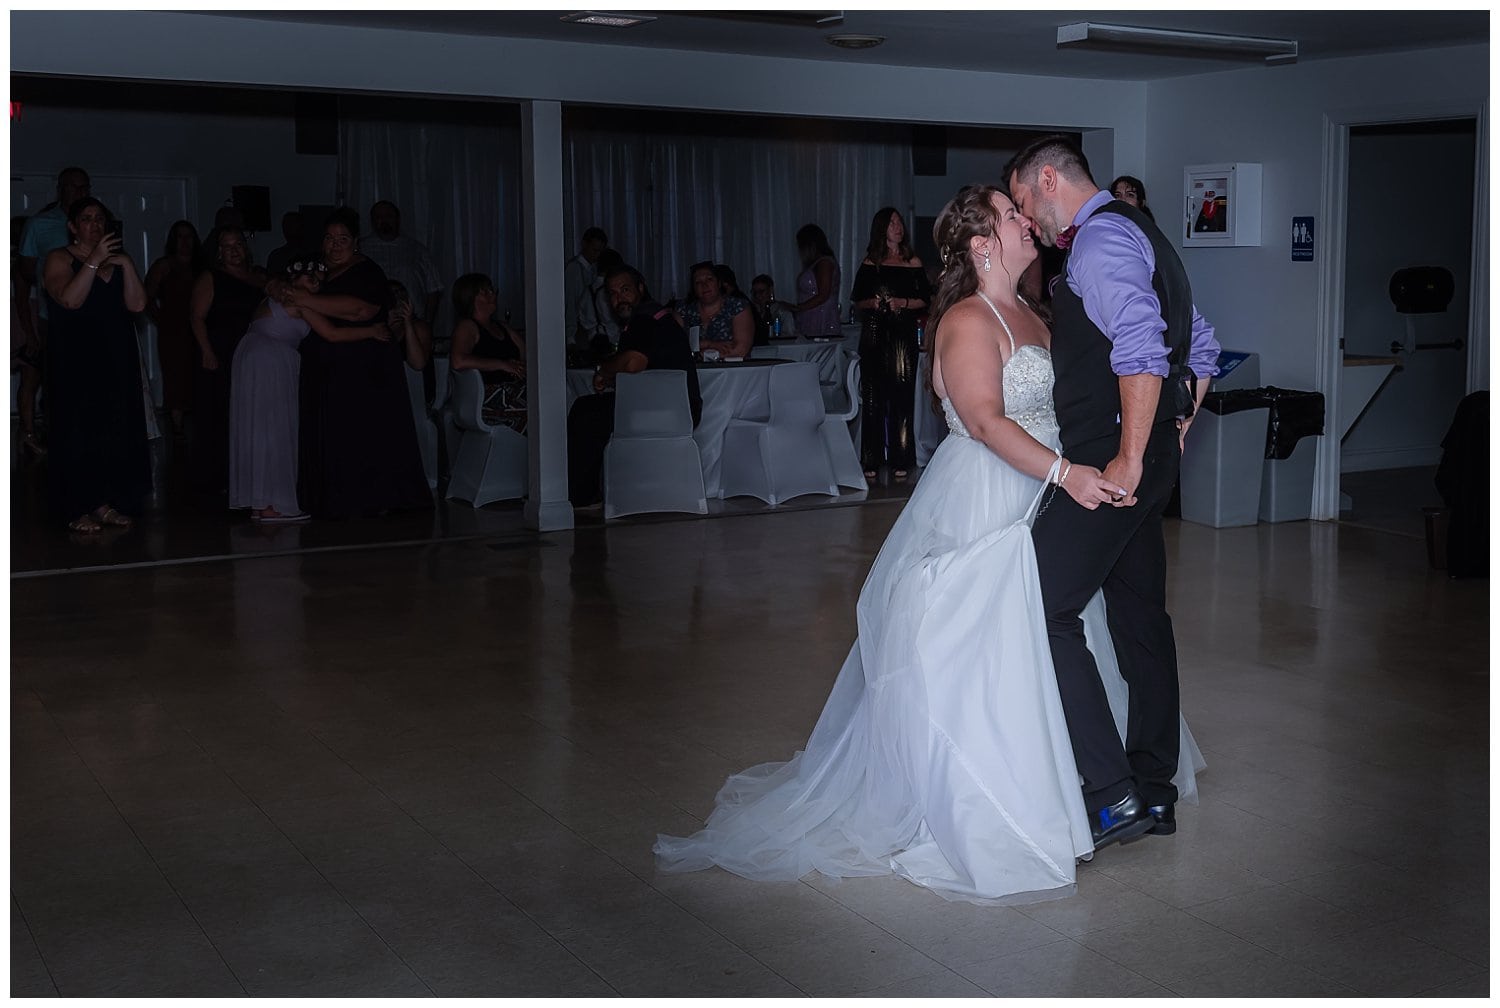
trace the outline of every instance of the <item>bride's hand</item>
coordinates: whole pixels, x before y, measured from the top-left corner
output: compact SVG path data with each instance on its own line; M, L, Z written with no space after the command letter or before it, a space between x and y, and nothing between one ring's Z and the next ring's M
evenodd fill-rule
M1099 469L1087 465L1071 464L1060 485L1079 505L1089 510L1095 510L1102 504L1122 505L1125 491L1113 481L1106 479Z

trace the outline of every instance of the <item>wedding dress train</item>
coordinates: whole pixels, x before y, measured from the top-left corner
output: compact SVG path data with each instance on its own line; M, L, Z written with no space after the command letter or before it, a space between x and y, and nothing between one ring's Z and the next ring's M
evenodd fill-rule
M661 871L692 871L716 865L753 880L796 880L815 870L833 878L895 873L953 900L1016 903L1066 896L1073 891L1076 860L1092 855L1092 839L1052 665L1029 526L1036 510L1057 490L1010 467L968 433L948 402L943 402L952 435L940 445L876 558L857 604L858 635L804 750L787 762L758 765L728 778L703 829L689 838L660 836L654 848ZM1059 445L1051 397L1051 361L1045 348L1015 345L1002 377L1007 414L1045 445ZM1084 612L1086 632L1122 731L1128 694L1110 646L1101 595ZM1194 774L1205 765L1184 723L1177 784L1181 801L1196 802Z

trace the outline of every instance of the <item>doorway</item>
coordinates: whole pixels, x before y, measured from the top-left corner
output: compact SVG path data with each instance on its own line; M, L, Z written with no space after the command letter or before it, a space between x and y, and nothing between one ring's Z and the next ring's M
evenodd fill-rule
M1465 393L1488 385L1487 276L1487 153L1482 109L1444 108L1325 123L1325 231L1333 238L1322 266L1323 302L1318 385L1327 395L1327 437L1320 439L1319 468L1314 490L1313 518L1351 520L1420 536L1421 510L1394 501L1439 503L1431 480L1441 453L1441 442ZM1442 311L1402 314L1390 297L1392 274L1406 267L1437 267L1453 277L1453 296ZM1424 187L1420 214L1404 209L1416 179L1440 180ZM1390 515L1372 515L1382 497L1399 509ZM1372 486L1390 489L1390 493L1371 493Z

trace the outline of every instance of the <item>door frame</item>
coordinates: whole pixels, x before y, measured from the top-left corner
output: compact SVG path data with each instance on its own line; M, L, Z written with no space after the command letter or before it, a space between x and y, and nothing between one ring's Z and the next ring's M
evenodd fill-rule
M1339 519L1342 451L1337 432L1342 382L1343 355L1340 340L1344 330L1344 303L1346 276L1350 128L1357 126L1453 119L1475 119L1476 125L1469 312L1467 330L1467 391L1488 388L1488 244L1488 155L1487 100L1341 109L1323 115L1323 182L1320 206L1324 234L1328 236L1319 271L1320 304L1318 325L1319 353L1315 361L1315 386L1325 394L1325 437L1319 438L1311 517L1314 521Z

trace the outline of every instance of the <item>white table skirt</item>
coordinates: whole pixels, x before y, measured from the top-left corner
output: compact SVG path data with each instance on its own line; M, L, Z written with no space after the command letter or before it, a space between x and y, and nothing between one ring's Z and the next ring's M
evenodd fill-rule
M702 414L693 436L698 445L707 495L711 498L717 497L720 487L724 435L732 419L766 419L769 414L769 375L775 365L719 366L699 365L697 374L703 405ZM567 373L568 408L578 396L592 393L593 370L589 369L569 369Z

